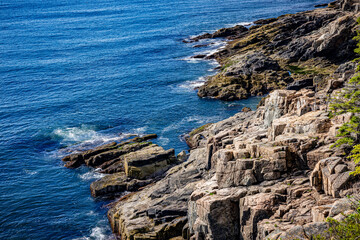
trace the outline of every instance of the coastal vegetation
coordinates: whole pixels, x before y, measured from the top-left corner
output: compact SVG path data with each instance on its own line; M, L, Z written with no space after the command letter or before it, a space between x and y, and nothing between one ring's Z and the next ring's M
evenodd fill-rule
M360 74L360 68L359 61L360 63L360 58L357 58L353 61L357 63L356 73L349 81L349 86L339 93L333 101L330 107L331 111L330 116L340 115L349 113L351 116L350 120L342 125L339 129L339 134L336 136L340 138L331 146L334 147L341 147L343 144L351 148L351 152L348 157L348 158L353 160L357 165L352 173L355 175L360 174L360 143L359 145L360 137L359 139L360 133ZM357 48L355 49L355 53L360 54L360 30L357 30L357 36L353 39L357 41ZM360 18L356 21L360 24Z

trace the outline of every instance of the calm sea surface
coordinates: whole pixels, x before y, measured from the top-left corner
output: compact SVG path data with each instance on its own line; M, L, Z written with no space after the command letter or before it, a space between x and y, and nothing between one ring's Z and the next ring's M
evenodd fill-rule
M193 89L203 81L202 77L213 74L214 62L190 60L189 56L203 52L209 53L223 43L217 42L210 48L197 49L181 42L184 38L238 23L248 23L261 18L266 18L310 9L325 0L177 0L119 0L57 1L13 0L0 0L0 239L110 239L111 233L106 217L106 202L97 201L90 197L89 184L102 175L86 168L71 170L64 168L60 160L65 154L122 138L127 133L155 133L159 135L157 143L167 148L175 148L177 152L187 148L182 140L181 135L200 125L221 120L238 112L245 106L255 108L260 98L228 103L207 99L199 99Z

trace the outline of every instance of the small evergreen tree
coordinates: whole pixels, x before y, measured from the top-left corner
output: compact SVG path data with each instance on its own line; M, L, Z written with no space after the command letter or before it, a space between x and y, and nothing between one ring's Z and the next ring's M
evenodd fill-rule
M336 115L340 115L346 113L352 113L350 121L342 125L339 130L337 137L341 137L335 143L332 147L338 147L345 144L352 147L351 154L347 157L353 160L356 164L360 163L360 144L359 140L360 132L360 63L360 57L353 60L358 64L356 68L356 74L350 79L349 84L350 87L343 91L335 98L330 106L330 117ZM357 36L353 38L357 41L357 46L355 50L356 54L360 55L360 30L357 30ZM360 174L360 166L357 166L355 170L352 174ZM356 21L360 24L360 18Z
M327 218L327 220L326 220L329 224L329 228L326 232L327 237L319 235L311 237L313 238L311 239L318 240L328 240L330 236L330 240L359 240L360 238L360 203L357 199L356 201L352 201L353 207L354 212L353 213L346 216L344 214L344 219L340 221L337 220L333 218Z

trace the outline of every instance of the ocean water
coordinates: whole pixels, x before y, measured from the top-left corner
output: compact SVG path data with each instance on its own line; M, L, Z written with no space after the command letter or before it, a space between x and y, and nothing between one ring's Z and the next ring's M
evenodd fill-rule
M194 61L189 56L204 52L208 53L225 44L217 40L208 48L193 48L191 44L185 44L181 41L190 36L240 23L248 23L261 18L274 17L287 13L292 13L310 9L325 0L193 0L151 0L91 0L85 1L65 0L1 0L0 5L0 201L0 239L112 239L106 216L107 203L91 198L89 188L91 182L101 177L96 171L83 167L74 171L64 168L60 160L64 155L114 140L118 141L130 134L156 133L160 136L156 142L166 148L175 148L177 152L187 148L181 136L192 129L205 123L218 121L239 112L244 106L255 108L260 98L231 102L225 102L208 99L199 99L194 88L202 84L206 76L214 74L215 63L211 61Z

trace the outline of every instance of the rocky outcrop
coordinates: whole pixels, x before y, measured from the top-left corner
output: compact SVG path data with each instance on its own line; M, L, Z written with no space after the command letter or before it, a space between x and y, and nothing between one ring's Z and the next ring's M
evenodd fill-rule
M184 40L185 43L197 42L197 41L205 39L218 38L223 38L232 39L237 38L243 35L248 31L248 28L245 27L241 25L236 25L236 26L229 28L224 28L220 29L213 33L212 34L208 33L203 34L192 38L188 41Z
M223 71L215 76L210 78L205 85L207 87L200 87L198 93L199 97L213 97L224 100L232 100L248 98L250 96L262 95L273 89L284 87L293 80L291 79L287 70L281 70L278 62L260 52L248 52L243 55L237 55L232 58L232 64L224 69Z
M326 112L327 105L325 93L304 89L300 91L282 90L273 91L256 111L241 112L230 118L198 129L193 132L191 141L194 147L190 152L189 159L168 171L166 177L136 193L132 193L115 204L110 210L108 216L114 231L124 239L168 239L172 237L187 239L291 239L295 236L300 239L309 239L314 235L324 232L328 226L323 222L339 197L356 190L354 179L344 177L353 168L349 162L338 156L337 150L328 148L337 138L331 132L337 126L345 121L347 117L339 117L335 119L328 119ZM319 151L318 157L323 159L307 158L315 151ZM320 154L322 147L330 154ZM328 168L332 164L328 174L324 168Z
M188 211L189 228L188 232L196 239L310 239L318 234L324 234L328 227L327 223L322 222L329 216L328 211L334 208L338 197L344 197L348 194L357 192L354 179L348 174L354 169L351 163L340 157L327 157L340 155L337 150L328 148L335 139L334 134L329 134L332 128L345 121L346 117L341 117L337 119L328 119L326 111L326 101L323 92L314 92L310 90L302 90L298 92L286 90L278 90L271 93L266 99L264 105L259 108L254 115L249 116L249 121L244 120L237 127L229 128L236 132L231 135L221 132L212 137L213 141L208 140L207 144L215 142L213 149L217 149L212 154L210 158L212 168L215 172L210 180L199 183L190 198ZM319 152L319 160L307 159L315 150ZM202 136L211 136L210 132ZM326 148L326 154L321 154ZM208 131L215 128L215 124ZM233 141L225 140L228 137ZM345 211L351 211L350 207Z
M100 172L110 174L92 183L90 187L92 196L99 197L113 198L121 195L126 191L135 191L142 187L155 181L155 178L161 175L172 166L179 163L175 155L174 149L166 150L157 145L147 141L157 137L153 133L142 137L138 137L119 143L114 142L83 152L70 155L63 158L66 167L73 168L78 167L82 165L86 165L93 168L97 168Z
M286 15L266 20L256 21L253 27L239 35L234 35L226 47L207 58L215 58L221 65L221 70L217 75L210 77L206 83L199 88L198 95L202 97L209 97L224 100L230 100L243 99L252 96L263 95L275 89L283 89L287 87L291 90L298 90L304 88L325 88L329 78L340 64L344 63L353 58L354 41L356 21L359 4L354 1L339 1L329 7L290 15ZM200 39L207 36L201 35Z

